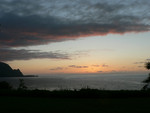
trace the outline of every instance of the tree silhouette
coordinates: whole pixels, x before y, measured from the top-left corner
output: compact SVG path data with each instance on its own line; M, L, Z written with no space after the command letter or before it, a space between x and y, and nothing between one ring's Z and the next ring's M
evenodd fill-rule
M0 90L5 90L3 89L7 90L5 89L10 90L12 89L12 87L8 82L4 81L3 81L1 82L0 83Z
M146 83L142 89L145 90L146 90L150 89L149 87L148 89L148 87L150 83L150 72L149 75L147 79L142 82L145 83ZM145 64L145 68L149 70L150 68L150 62L146 62Z
M146 62L145 64L145 68L149 70L150 68L150 62Z
M26 87L23 79L19 79L20 83L19 84L18 90L26 90L27 89L27 85Z

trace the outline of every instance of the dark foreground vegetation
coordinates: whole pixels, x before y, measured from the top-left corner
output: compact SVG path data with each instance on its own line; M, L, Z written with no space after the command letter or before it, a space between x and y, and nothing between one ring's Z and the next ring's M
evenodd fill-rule
M46 90L40 90L36 89L34 90L23 90L19 89L15 90L0 90L0 96L5 96L22 97L28 97L49 98L150 98L150 91L140 90L114 90L116 91L110 90L102 90L86 88L82 88L84 89L76 90L56 90L52 91Z
M129 91L125 90L117 91L111 91L85 88L78 90L61 90L57 91L39 90L38 89L32 90L28 90L22 80L20 80L20 83L17 89L13 89L8 83L4 82L0 82L0 113L145 113L149 113L150 111L150 92L149 90Z
M36 98L30 97L15 97L3 96L5 97L0 96L0 101L1 99L0 106L0 112L3 113L149 113L150 111L150 106L149 101L150 103L150 98L96 98L98 99L90 98L46 98L40 97Z

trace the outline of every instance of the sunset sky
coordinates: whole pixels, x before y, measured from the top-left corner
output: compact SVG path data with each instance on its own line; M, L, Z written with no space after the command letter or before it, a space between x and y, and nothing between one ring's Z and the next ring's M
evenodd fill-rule
M75 74L88 73L143 73L147 71L144 67L144 63L150 58L150 0L0 0L0 61L6 62L14 69L18 68L25 74L34 74L43 75L56 74L77 73Z

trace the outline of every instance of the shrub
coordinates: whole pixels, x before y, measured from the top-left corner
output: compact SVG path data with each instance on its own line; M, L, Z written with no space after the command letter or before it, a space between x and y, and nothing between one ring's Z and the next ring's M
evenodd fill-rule
M4 81L3 81L1 82L0 83L0 89L12 89L12 87L8 82Z

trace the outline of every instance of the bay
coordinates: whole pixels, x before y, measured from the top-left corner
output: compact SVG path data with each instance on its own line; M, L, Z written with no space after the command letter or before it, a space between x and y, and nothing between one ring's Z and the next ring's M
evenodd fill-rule
M14 88L17 88L19 84L19 79L23 79L25 83L25 84L29 89L33 89L52 90L57 90L68 89L72 90L73 89L90 88L106 90L140 90L144 85L145 84L141 82L148 77L146 76L148 75L133 75L115 74L101 74L97 75L87 74L77 74L79 75L72 74L68 74L66 75L51 75L35 77L2 77L1 76L0 81L6 81L10 83Z

